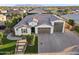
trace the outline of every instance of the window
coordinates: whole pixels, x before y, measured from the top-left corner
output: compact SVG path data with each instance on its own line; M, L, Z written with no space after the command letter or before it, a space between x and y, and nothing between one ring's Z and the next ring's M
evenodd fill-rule
M27 29L21 29L22 34L23 33L27 33Z

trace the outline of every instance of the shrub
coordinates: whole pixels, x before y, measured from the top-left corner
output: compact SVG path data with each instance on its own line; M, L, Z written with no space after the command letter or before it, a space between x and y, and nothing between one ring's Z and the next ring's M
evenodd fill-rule
M2 44L3 34L4 33L0 32L0 44Z
M76 26L75 29L75 31L79 33L79 26Z
M74 20L70 19L69 18L68 23L73 26L74 26L75 23Z
M22 37L23 39L27 39L28 45L33 46L35 43L35 35L33 34L30 34L26 35L22 35Z

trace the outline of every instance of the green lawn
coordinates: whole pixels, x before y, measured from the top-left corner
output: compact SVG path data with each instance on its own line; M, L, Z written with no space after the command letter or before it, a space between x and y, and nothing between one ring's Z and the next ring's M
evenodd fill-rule
M26 54L34 54L38 53L38 38L36 37L35 41L35 45L31 46L27 46L25 53Z
M5 37L7 36L5 34L2 41L2 45L0 45L0 54L14 54L16 43L16 41L14 40L9 40Z

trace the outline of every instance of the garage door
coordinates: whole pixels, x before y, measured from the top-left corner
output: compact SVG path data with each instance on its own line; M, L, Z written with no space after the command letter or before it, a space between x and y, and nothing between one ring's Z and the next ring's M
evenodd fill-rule
M63 22L55 22L54 25L54 32L62 32L63 28Z
M38 28L38 33L50 33L50 28Z

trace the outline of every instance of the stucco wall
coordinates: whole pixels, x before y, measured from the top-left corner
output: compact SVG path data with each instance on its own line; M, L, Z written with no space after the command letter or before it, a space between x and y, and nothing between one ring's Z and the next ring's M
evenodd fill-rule
M6 22L6 16L4 15L0 15L0 21L4 22L5 20Z
M23 27L19 27L21 28L16 29L18 28L14 28L15 32L15 35L24 35L31 34L31 29L29 28ZM27 33L23 33L22 34L21 29L27 29Z

